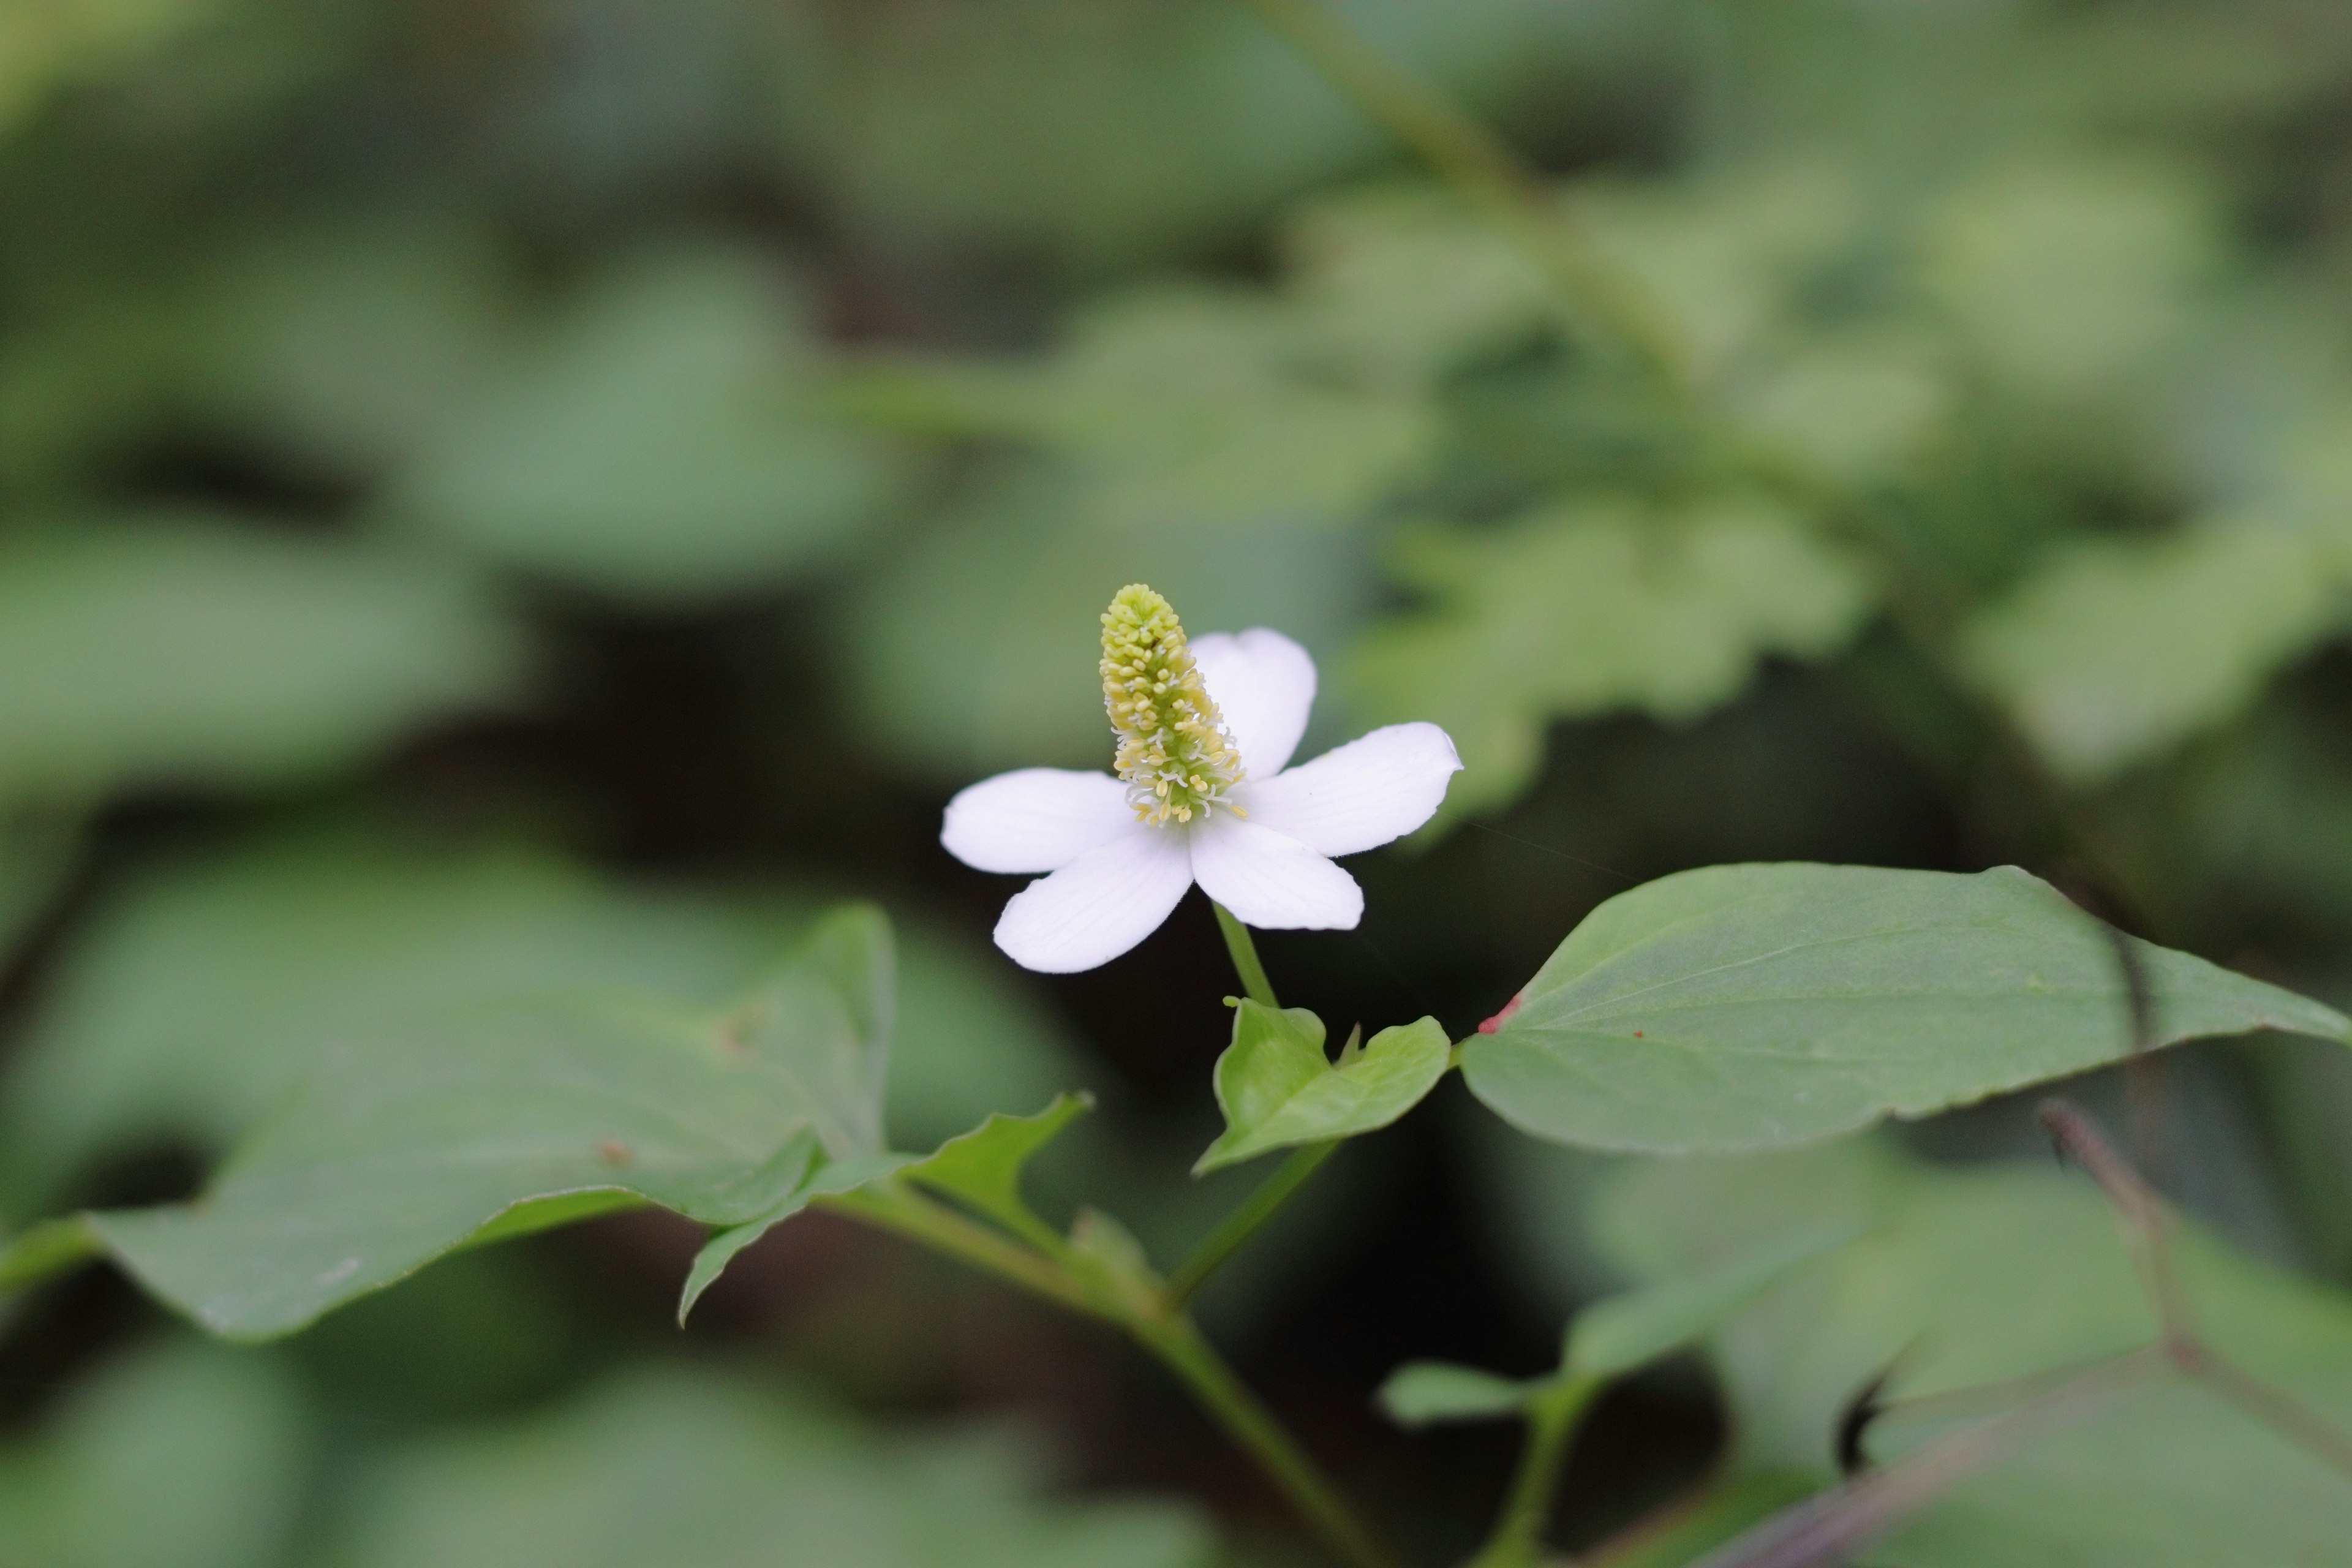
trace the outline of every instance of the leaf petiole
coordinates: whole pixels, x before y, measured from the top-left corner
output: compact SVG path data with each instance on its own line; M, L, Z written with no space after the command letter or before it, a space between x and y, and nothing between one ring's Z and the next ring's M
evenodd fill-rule
M1300 1146L1200 1244L1170 1278L1163 1297L1171 1308L1181 1307L1232 1255L1239 1249L1345 1141L1335 1139Z
M1277 1008L1279 1004L1247 927L1221 904L1212 903L1231 958L1247 995L1265 1007Z
M1541 1539L1572 1438L1583 1415L1605 1381L1598 1377L1568 1375L1534 1395L1526 1408L1527 1436L1514 1478L1489 1539L1465 1568L1532 1568L1541 1552Z

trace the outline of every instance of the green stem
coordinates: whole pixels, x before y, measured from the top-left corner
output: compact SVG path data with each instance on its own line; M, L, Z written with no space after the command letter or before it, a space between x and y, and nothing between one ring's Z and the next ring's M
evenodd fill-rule
M1231 958L1249 998L1268 1008L1277 1008L1279 1005L1247 927L1222 905L1212 902Z
M1344 1142L1337 1139L1297 1147L1284 1163L1212 1232L1171 1275L1165 1289L1165 1299L1171 1307L1183 1305L1234 1253L1238 1250Z
M1221 1360L1189 1315L1154 1297L1141 1302L1075 1274L1060 1258L1046 1256L900 1182L887 1181L818 1200L816 1204L938 1250L1065 1308L1116 1324L1171 1370L1298 1512L1354 1568L1394 1568L1398 1566L1330 1480Z
M75 1215L37 1224L0 1245L0 1290L12 1290L32 1285L103 1255L104 1245L94 1228L82 1216Z
M1528 1435L1514 1479L1488 1542L1470 1563L1467 1568L1531 1568L1541 1552L1541 1542L1570 1445L1581 1415L1601 1384L1595 1378L1570 1378L1538 1394L1527 1412Z
M1178 1376L1240 1447L1249 1454L1291 1504L1353 1568L1399 1568L1399 1562L1368 1528L1335 1486L1209 1345L1188 1315L1177 1314L1129 1325L1138 1340Z
M815 1200L815 1205L834 1210L930 1247L1070 1310L1116 1321L1121 1314L1071 1275L1062 1264L944 1205L932 1200L900 1181L887 1181Z
M1498 137L1437 89L1381 57L1320 0L1246 0L1262 22L1287 41L1369 117L1487 214L1500 230L1538 269L1571 313L1678 386L1684 379L1681 350L1637 279L1593 253L1570 228L1568 215L1548 189L1540 174Z

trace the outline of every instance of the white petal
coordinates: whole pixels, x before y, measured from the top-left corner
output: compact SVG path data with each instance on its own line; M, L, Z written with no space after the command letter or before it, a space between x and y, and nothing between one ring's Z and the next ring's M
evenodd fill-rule
M1212 633L1192 641L1191 647L1210 695L1221 710L1248 777L1272 778L1287 764L1306 728L1317 688L1317 672L1311 657L1296 641L1270 629L1255 628L1237 634Z
M1126 831L1026 888L1009 901L993 932L996 944L1024 968L1063 974L1094 968L1129 951L1163 923L1193 881L1185 834L1181 829L1144 826L1129 816Z
M1234 796L1255 823L1286 836L1325 856L1348 855L1385 844L1421 826L1433 816L1444 795L1452 774L1463 767L1450 738L1435 724L1414 722L1384 727L1274 778L1251 782Z
M1110 774L1040 767L1016 771L990 778L959 792L946 807L940 843L959 859L977 869L998 872L1043 872L1059 869L1137 823L1121 782Z
M1192 829L1192 873L1209 895L1247 925L1266 929L1352 929L1360 922L1364 906L1361 889L1348 873L1314 850L1262 825L1221 813Z

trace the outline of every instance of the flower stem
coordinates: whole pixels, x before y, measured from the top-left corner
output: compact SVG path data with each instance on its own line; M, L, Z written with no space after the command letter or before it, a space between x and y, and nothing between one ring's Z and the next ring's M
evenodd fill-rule
M1281 1207L1288 1198L1344 1142L1336 1139L1300 1146L1205 1238L1169 1279L1164 1298L1171 1307L1181 1305Z
M1398 1561L1372 1533L1330 1480L1233 1372L1202 1336L1188 1314L1175 1313L1130 1326L1139 1342L1172 1371L1292 1504L1352 1568L1399 1568Z
M1513 1480L1489 1539L1465 1568L1532 1568L1541 1553L1541 1535L1549 1518L1570 1443L1583 1414L1601 1384L1598 1378L1568 1378L1539 1394L1527 1411L1528 1435Z
M1222 905L1212 902L1231 958L1249 998L1269 1008L1279 1007L1278 1002L1247 927Z

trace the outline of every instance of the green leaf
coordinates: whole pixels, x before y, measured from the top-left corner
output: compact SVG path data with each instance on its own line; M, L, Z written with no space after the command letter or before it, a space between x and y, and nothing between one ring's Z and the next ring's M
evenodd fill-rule
M1475 1368L1444 1362L1424 1361L1404 1363L1390 1374L1376 1394L1377 1403L1391 1421L1406 1427L1498 1418L1520 1414L1535 1395L1553 1384L1553 1379L1512 1380Z
M1438 434L1433 416L1419 398L1380 387L1350 387L1307 362L1291 312L1271 295L1189 287L1115 294L1078 313L1067 342L1044 360L1025 364L901 366L892 375L898 397L913 400L928 422L978 434L1026 439L1067 463L1079 480L1079 510L1095 524L1122 530L1244 524L1275 518L1326 522L1352 519L1425 464Z
M489 1005L399 1033L399 1049L362 1051L332 1062L236 1152L202 1199L188 1205L95 1214L90 1219L116 1259L156 1294L223 1336L255 1339L294 1331L339 1304L394 1282L499 1224L543 1224L577 1209L516 1211L543 1200L623 1194L719 1226L776 1216L847 1173L863 1180L878 1155L878 1108L856 1102L862 1087L878 1099L891 955L888 928L877 910L853 905L825 918L772 982L744 1006L715 1019L639 1001Z
M1053 1234L1029 1209L1020 1194L1021 1175L1029 1158L1094 1106L1091 1095L1059 1094L1043 1111L1026 1117L991 1112L980 1127L948 1140L939 1150L923 1158L885 1153L841 1160L785 1196L773 1209L715 1233L696 1256L681 1295L677 1319L683 1324L702 1294L720 1277L734 1257L821 1194L842 1192L893 1172L954 1196L1024 1237Z
M344 1552L335 1559L354 1568L515 1568L519 1563L584 1568L735 1568L771 1562L864 1568L1211 1568L1215 1545L1204 1520L1181 1504L1139 1500L1047 1500L1043 1465L1001 1430L877 1439L798 1394L746 1385L740 1375L669 1370L628 1375L544 1415L416 1441L356 1479Z
M1467 363L1521 347L1558 322L1560 309L1548 281L1509 235L1447 188L1398 184L1316 200L1293 216L1283 237L1291 296L1303 308L1305 330L1328 341L1330 354L1391 385L1431 385Z
M520 648L497 607L467 575L388 550L237 530L214 522L182 520L12 541L0 550L0 798L71 799L129 784L247 785L287 782L346 765L429 717L506 701L520 681Z
M1610 900L1585 919L1529 983L1497 1029L1465 1045L1462 1065L1471 1091L1517 1127L1536 1136L1590 1147L1667 1152L1727 1152L1806 1142L1893 1116L1916 1117L2120 1059L2134 1046L2126 986L2111 936L2046 884L2011 867L1972 875L1783 863L1715 867L1669 876ZM2132 941L2154 1003L2154 1038L2160 1043L2273 1028L2352 1041L2352 1021L2323 1005L2176 952Z
M1713 1331L1804 1261L1818 1257L1848 1238L1843 1234L1797 1235L1689 1273L1660 1279L1637 1289L1601 1299L1580 1310L1570 1322L1562 1365L1567 1373L1593 1378L1613 1378L1689 1345Z
M310 1074L326 1046L364 1050L392 1024L427 1018L467 1003L576 987L626 988L714 1007L744 992L807 922L813 908L797 895L725 898L618 883L524 844L420 847L386 833L302 831L160 866L100 900L50 975L30 1028L0 1077L0 1212L13 1218L55 1211L94 1163L160 1139L210 1152L226 1147ZM898 1016L889 1062L888 1122L901 1146L927 1147L998 1110L1042 1104L1079 1069L1066 1032L992 963L919 921L900 931ZM372 1021L365 1037L352 1034L353 1017Z
M1852 1142L1737 1160L1646 1162L1624 1171L1603 1194L1594 1215L1601 1249L1637 1275L1687 1269L1759 1244L1817 1232L1826 1217L1858 1223L1867 1234L1806 1264L1715 1334L1716 1355L1732 1403L1739 1468L1835 1478L1837 1432L1854 1394L1884 1373L1883 1415L1867 1434L1872 1453L1885 1458L2023 1395L2013 1382L2048 1376L2152 1342L2157 1321L2108 1208L2087 1178L2035 1162L1937 1171L1872 1142ZM2352 1481L2203 1390L2161 1374L2075 1425L2036 1438L1962 1483L1859 1557L1874 1568L1972 1568L1990 1561L2131 1564L2131 1568L2242 1568L2352 1563ZM2352 1301L2336 1292L2247 1260L2191 1225L2177 1233L2173 1253L2186 1301L2216 1349L2339 1426L2352 1423ZM2008 1394L1944 1398L2000 1384Z
M0 19L0 137L5 137L56 92L136 61L199 26L223 8L221 0L55 0L37 12L20 11Z
M665 601L728 593L787 578L836 554L899 489L894 453L877 437L824 412L814 346L756 257L713 249L641 258L595 281L539 353L450 419L383 503L394 515L446 535L498 561L605 593Z
M1444 726L1466 766L1450 798L1458 808L1498 805L1518 795L1535 777L1549 721L1631 708L1675 720L1693 717L1734 697L1768 653L1817 658L1835 650L1859 626L1872 601L1870 586L1853 564L1779 506L1759 500L1726 496L1667 514L1623 498L1590 497L1555 504L1499 529L1426 529L1409 536L1392 562L1399 577L1432 600L1431 607L1378 625L1360 641L1348 671L1349 688L1368 716L1382 721L1430 720Z
M991 1115L977 1129L947 1141L931 1154L908 1166L907 1178L954 1197L1018 1232L1040 1224L1021 1195L1021 1179L1027 1162L1074 1121L1095 1107L1091 1094L1059 1094L1045 1110L1028 1116Z
M17 1214L38 1212L92 1162L160 1137L214 1150L226 1145L309 1076L330 1041L361 1052L385 1029L479 1000L571 987L625 987L717 1006L763 972L793 929L787 912L627 889L534 848L505 844L428 852L382 834L299 833L162 867L103 901L57 971L0 1096L0 1163ZM925 974L927 1029L941 1028L940 1012L971 988Z
M2192 166L2180 162L2044 153L1990 167L1947 196L1923 227L1919 274L1926 289L1965 331L1969 347L2015 391L2074 409L2135 395L2135 380L2162 369L2191 342L2200 319L2197 289L2217 271L2224 243L2214 195Z
M2202 527L2155 542L2085 541L2067 546L2008 597L1980 612L1968 630L1963 655L1975 683L2003 705L2050 766L2070 781L2091 785L2152 757L2250 706L2273 673L2330 634L2345 613L2345 582L2331 564L2325 538L2251 520Z
M1356 1136L1391 1124L1427 1096L1447 1069L1452 1042L1433 1017L1382 1030L1336 1065L1324 1055L1324 1025L1309 1011L1294 1008L1276 1010L1244 998L1237 1003L1233 1041L1216 1064L1213 1086L1228 1126L1193 1166L1197 1175L1294 1145Z
M37 1568L245 1568L279 1562L296 1522L311 1437L299 1390L284 1367L268 1356L178 1340L137 1349L74 1385L37 1435L0 1447L0 1537L9 1562Z

